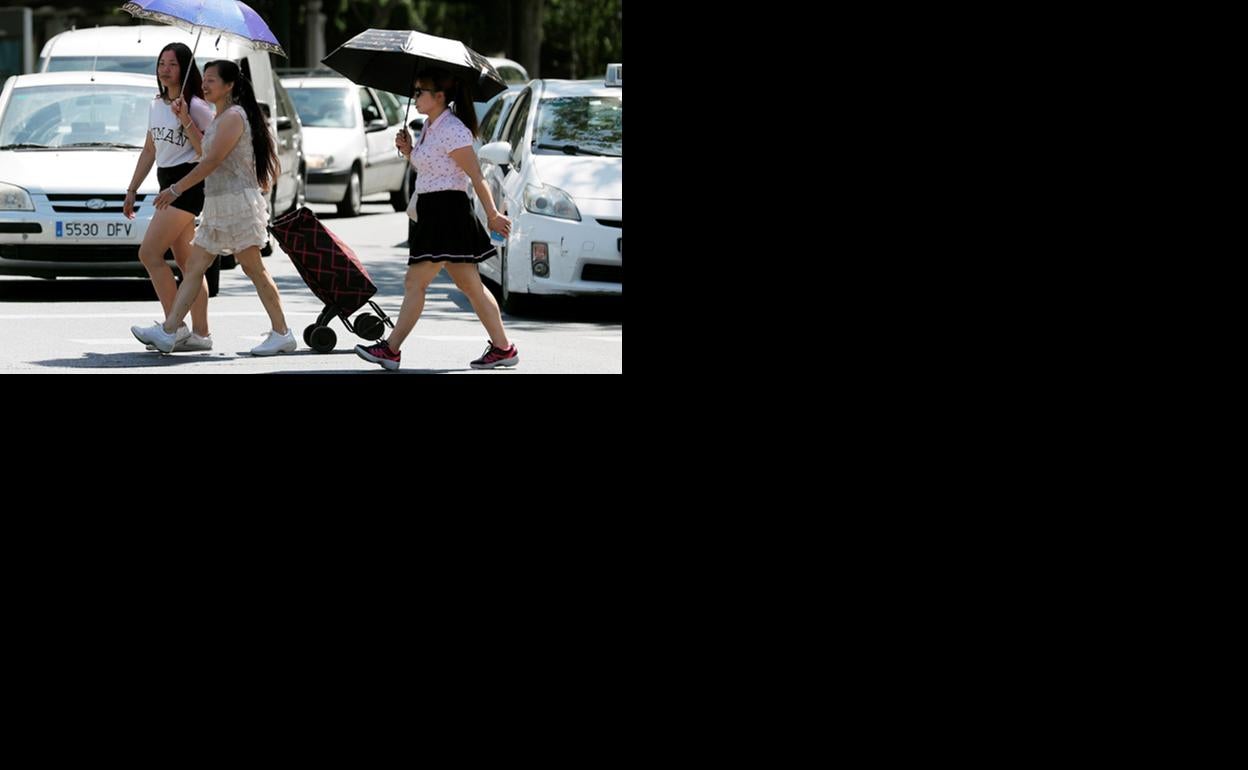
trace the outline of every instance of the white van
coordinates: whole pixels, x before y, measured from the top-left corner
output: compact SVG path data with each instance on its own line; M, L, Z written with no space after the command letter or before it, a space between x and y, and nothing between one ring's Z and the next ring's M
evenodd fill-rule
M195 59L201 70L209 61L226 58L237 62L254 85L261 108L268 114L281 167L281 175L272 192L271 217L303 205L306 187L301 125L293 103L273 71L269 54L206 32L196 41L196 35L172 26L143 24L127 26L108 26L65 31L50 38L41 50L38 72L80 71L128 72L152 76L153 96L156 88L155 63L160 52L168 43L182 42L195 51Z

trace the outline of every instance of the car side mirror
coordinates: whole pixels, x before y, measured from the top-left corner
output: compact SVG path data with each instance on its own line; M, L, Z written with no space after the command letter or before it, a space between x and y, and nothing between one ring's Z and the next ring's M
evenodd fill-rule
M383 118L377 118L368 121L365 128L366 132L374 132L386 129L388 126L387 121Z
M410 128L418 133L423 129L423 119L418 118L411 120L408 124Z
M480 159L500 166L504 166L510 164L511 147L510 143L505 141L497 141L484 145L478 153Z
M266 103L262 102L258 102L258 105L266 120L271 117L271 110L270 106Z

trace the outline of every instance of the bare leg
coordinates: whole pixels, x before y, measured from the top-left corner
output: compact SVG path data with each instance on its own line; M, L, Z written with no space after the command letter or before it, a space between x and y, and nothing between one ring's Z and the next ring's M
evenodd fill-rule
M426 290L443 266L441 263L422 262L409 266L405 280L405 294L398 318L395 322L393 330L386 341L391 350L397 353L405 339L411 332L423 311Z
M170 313L178 287L172 271L165 262L165 252L174 246L187 226L193 227L194 215L180 209L169 207L155 212L152 220L149 224L139 251L139 258L148 273L166 316Z
M191 305L192 331L199 336L209 336L209 330L207 317L208 295L209 294L206 279L202 279L203 283L201 290ZM176 262L182 271L185 280L188 261L192 252L192 248L190 244L194 234L194 223L193 219L186 226L173 243L172 248Z
M500 309L493 295L483 286L477 264L464 264L448 264L447 269L457 287L466 295L476 314L487 330L492 344L504 351L510 347L502 322Z
M279 292L275 283L265 267L258 247L253 246L238 252L236 258L243 271L253 281L260 299L271 321L272 329L281 334L286 334L289 330L286 325Z
M204 274L215 258L215 255L208 252L199 246L192 246L192 252L183 271L184 277L163 327L166 332L174 333L190 309L205 283L203 279Z

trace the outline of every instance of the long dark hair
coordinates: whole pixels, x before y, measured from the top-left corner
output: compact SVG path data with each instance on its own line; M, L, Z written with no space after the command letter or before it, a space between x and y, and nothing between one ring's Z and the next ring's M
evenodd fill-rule
M266 119L257 102L253 85L247 77L243 75L237 63L227 59L211 61L204 68L215 67L223 83L233 84L233 101L243 108L249 122L256 167L256 177L262 188L271 182L275 182L280 172L280 165L275 149L275 144Z
M175 42L165 46L157 56L157 75L160 57L167 51L173 51L179 64L179 78L181 82L184 78L185 84L182 89L182 97L188 111L193 97L197 97L203 102L202 78L197 64L193 61L191 49L183 43ZM165 86L158 81L158 96L166 101L174 100L165 93Z
M473 134L474 138L478 136L479 128L470 90L456 77L447 70L440 68L429 68L419 71L416 75L415 80L428 80L433 82L437 91L445 92L447 106Z

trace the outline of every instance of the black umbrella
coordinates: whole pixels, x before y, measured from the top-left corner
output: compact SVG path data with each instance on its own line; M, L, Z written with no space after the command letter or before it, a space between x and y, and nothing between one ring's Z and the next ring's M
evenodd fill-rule
M431 66L443 68L455 75L465 87L471 101L484 101L508 88L501 77L488 60L459 41L414 31L369 29L357 35L324 58L322 62L355 83L409 96L409 108L413 81L418 70Z

